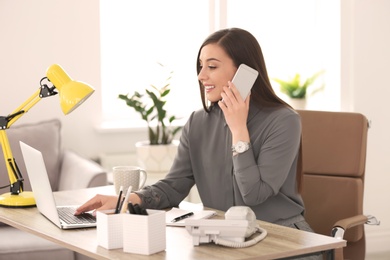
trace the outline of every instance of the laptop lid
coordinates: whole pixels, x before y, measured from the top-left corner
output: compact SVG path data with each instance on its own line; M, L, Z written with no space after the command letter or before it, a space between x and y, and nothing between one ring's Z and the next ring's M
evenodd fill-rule
M57 206L55 201L46 169L43 156L41 152L30 146L20 141L20 145L25 164L34 196L38 210L47 218L57 226L64 229L72 228L76 228L91 227L96 226L96 223L66 224L65 222L61 221L58 213ZM69 207L75 207L74 205Z

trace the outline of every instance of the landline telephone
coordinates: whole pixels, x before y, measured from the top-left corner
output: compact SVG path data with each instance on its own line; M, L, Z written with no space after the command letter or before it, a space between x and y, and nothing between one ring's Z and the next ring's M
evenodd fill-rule
M225 220L217 219L189 219L184 222L187 230L193 237L193 245L197 246L201 243L206 243L215 242L213 243L229 247L235 247L239 248L251 246L263 240L267 235L267 231L257 225L255 213L248 207L244 206L232 206L225 214ZM252 237L256 233L260 233L260 235L255 236L246 241L246 238Z

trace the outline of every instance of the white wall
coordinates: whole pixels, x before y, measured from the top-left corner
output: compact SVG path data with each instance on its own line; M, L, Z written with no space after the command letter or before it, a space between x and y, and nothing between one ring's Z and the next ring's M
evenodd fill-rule
M54 63L61 64L72 78L86 82L95 87L96 93L73 113L65 117L61 114L57 97L52 97L39 103L14 125L57 117L62 119L63 125L63 146L74 150L86 156L95 157L102 153L133 152L135 141L145 139L146 135L143 131L129 132L125 131L109 132L97 132L101 119L101 94L99 39L99 0L37 0L33 1L13 0L0 0L0 116L6 116L28 98L39 86L40 79L45 76L46 68ZM369 132L369 136L365 201L365 211L377 216L382 222L381 227L367 227L368 252L389 250L390 238L390 209L389 205L390 191L387 187L390 182L390 167L388 158L390 147L390 124L386 105L390 90L388 79L390 55L390 15L390 1L384 0L342 0L341 4L342 16L342 60L342 106L344 110L364 113L372 122L372 127Z
M373 1L365 0L343 0L341 6L342 14L342 28L341 32L342 46L342 98L342 107L347 111L351 110L365 114L371 122L372 126L369 130L368 141L368 152L367 157L364 210L366 214L373 214L381 220L381 226L366 226L367 244L368 253L376 251L386 251L390 257L390 208L388 200L390 199L390 163L389 159L390 151L390 119L387 105L390 94L390 84L388 79L390 67L390 0L377 0Z
M143 132L135 133L121 132L113 134L101 134L96 131L96 127L100 125L101 119L101 96L99 26L99 1L95 0L36 0L32 1L16 0L0 0L0 73L1 77L0 88L0 116L7 116L38 89L40 79L45 76L46 69L52 64L57 63L61 65L72 78L89 83L96 89L95 94L76 110L67 116L63 115L59 106L58 97L52 97L42 100L31 109L29 113L18 120L14 125L39 121L56 117L60 118L63 123L63 146L74 150L85 156L96 157L103 152L121 152L134 151L134 141L147 137Z

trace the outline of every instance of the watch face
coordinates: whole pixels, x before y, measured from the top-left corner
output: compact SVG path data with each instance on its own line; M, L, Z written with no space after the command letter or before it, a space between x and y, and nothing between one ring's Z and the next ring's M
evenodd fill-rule
M235 152L240 153L242 153L248 150L249 148L249 143L244 142L242 141L238 141L234 147Z
M241 141L239 141L234 145L232 147L232 152L238 153L242 153L246 151L250 148L250 143L245 142Z
M239 153L241 153L245 151L246 147L245 143L241 142L238 142L236 145L236 151Z

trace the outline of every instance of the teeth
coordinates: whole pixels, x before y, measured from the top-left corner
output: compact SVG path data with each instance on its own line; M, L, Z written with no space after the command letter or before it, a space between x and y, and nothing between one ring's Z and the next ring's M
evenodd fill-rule
M207 89L212 89L216 87L214 86L205 86L205 89L209 90Z

